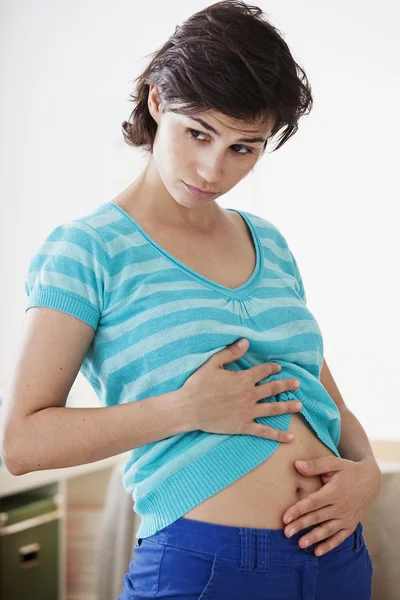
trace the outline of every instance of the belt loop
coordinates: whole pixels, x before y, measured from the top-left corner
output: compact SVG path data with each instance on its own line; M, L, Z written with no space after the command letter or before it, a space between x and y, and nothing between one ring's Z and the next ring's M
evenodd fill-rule
M240 564L240 569L246 571L251 571L254 569L255 557L255 533L252 528L241 527L239 532L241 539Z
M259 532L256 534L257 546L257 561L256 572L265 572L269 570L270 564L270 547L271 543L270 536L270 532L267 530L263 532Z

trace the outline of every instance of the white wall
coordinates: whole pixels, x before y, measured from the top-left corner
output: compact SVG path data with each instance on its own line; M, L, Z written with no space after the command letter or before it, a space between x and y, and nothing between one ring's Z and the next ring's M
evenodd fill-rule
M300 131L281 149L264 157L251 175L220 200L221 205L248 210L274 222L286 236L301 268L310 306L324 334L325 357L344 398L372 438L399 439L400 395L395 375L399 372L399 303L397 294L399 269L398 224L395 218L395 198L398 194L395 167L399 160L398 142L399 48L397 25L400 15L399 5L392 0L324 3L317 0L304 2L270 0L257 3L281 30L295 57L306 70L313 88L315 106L311 114L300 121ZM28 262L47 234L57 225L83 215L112 198L138 176L145 163L140 152L124 145L120 125L133 108L128 98L132 82L148 61L143 57L159 48L185 18L213 1L149 2L90 0L72 2L49 0L4 0L0 6L0 241L1 297L0 328L0 390L4 385L23 320L26 301L24 282ZM97 404L95 394L80 374L71 393L79 405Z

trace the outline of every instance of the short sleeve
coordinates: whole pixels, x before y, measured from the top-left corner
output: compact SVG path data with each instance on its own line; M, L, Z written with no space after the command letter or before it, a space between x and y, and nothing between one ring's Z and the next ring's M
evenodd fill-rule
M298 265L298 264L293 254L289 248L288 247L290 257L293 265L294 276L295 276L298 286L298 293L306 305L307 302L307 298L302 278Z
M25 281L25 289L29 300L24 311L36 306L53 308L69 314L87 323L96 329L104 307L104 296L105 284L108 272L108 259L107 250L103 239L93 227L82 221L76 220L70 223L56 227L47 237L37 252L30 261Z

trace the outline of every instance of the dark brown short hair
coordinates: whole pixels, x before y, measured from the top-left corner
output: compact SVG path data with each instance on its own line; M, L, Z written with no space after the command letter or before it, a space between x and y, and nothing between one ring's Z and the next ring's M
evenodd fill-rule
M142 147L148 152L152 152L157 125L148 109L149 83L157 86L159 96L165 110L187 115L210 110L215 110L239 121L257 123L272 117L274 125L269 141L282 129L279 139L274 151L281 147L298 129L298 122L301 116L310 112L313 102L310 85L304 71L295 61L280 32L267 21L261 9L238 0L224 0L211 5L188 18L159 50L152 54L153 58L141 75L135 79L137 91L130 94L131 101L137 102L128 120L122 123L124 139L129 146Z

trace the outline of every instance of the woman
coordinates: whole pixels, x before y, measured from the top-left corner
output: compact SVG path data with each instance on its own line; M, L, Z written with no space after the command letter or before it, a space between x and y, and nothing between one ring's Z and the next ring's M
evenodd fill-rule
M169 598L370 599L372 566L359 519L367 506L379 494L380 474L365 432L345 404L324 360L321 330L306 305L306 296L298 265L280 229L253 213L220 208L216 200L242 180L263 156L268 142L282 129L278 149L297 131L299 117L310 111L313 99L305 73L295 62L286 43L258 7L227 1L217 3L191 16L159 50L138 80L135 109L123 127L126 142L150 153L144 171L125 191L90 214L54 229L30 264L26 287L29 296L26 332L10 383L3 451L6 466L15 473L80 464L131 450L123 479L141 518L138 539L120 599ZM65 409L66 397L79 369L89 380L106 409ZM309 460L305 468L296 459Z

